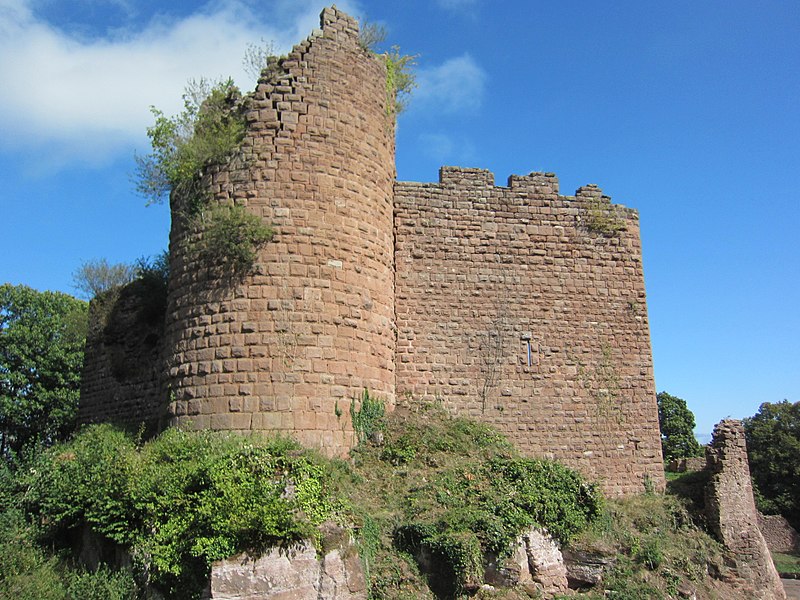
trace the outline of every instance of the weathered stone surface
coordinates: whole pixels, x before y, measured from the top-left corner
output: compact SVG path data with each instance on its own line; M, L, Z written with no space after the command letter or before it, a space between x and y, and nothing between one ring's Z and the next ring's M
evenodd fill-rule
M165 403L161 401L160 387L162 383L161 343L163 335L163 305L159 305L159 298L153 298L154 290L146 282L136 281L120 289L107 292L90 303L89 324L81 384L81 394L78 418L80 423L111 421L134 429L143 424L150 431L157 429L162 418Z
M601 582L605 573L613 564L613 557L597 553L593 553L571 550L565 550L563 554L569 587L574 589L578 589L591 587Z
M559 195L558 181L553 174L535 173L511 177L508 187L495 186L492 172L443 166L438 184L398 182L395 188L397 355L397 389L409 392L415 400L439 400L453 412L490 423L508 435L525 454L554 458L601 482L604 492L614 496L643 492L646 479L662 490L664 481L641 256L637 212L611 203L596 186L583 187L572 197ZM622 229L608 237L586 226L594 205L612 214Z
M320 558L312 544L304 543L294 548L271 550L259 558L254 558L244 555L217 562L212 567L209 598L215 600L366 600L367 596L363 572L357 555L353 546L347 546L343 549L333 549Z
M704 469L706 465L706 460L704 456L700 457L695 457L674 459L669 462L666 469L671 472L683 473L684 472L698 471Z
M531 584L546 594L562 592L567 589L567 573L560 550L551 537L538 530L534 529L519 537L515 542L510 556L500 561L495 557L487 557L487 564L484 578L486 583L499 587L513 587Z
M764 515L759 512L757 515L758 519L758 526L765 540L770 551L783 553L800 551L800 536L784 517L780 515Z
M392 190L394 178L394 119L388 104L385 61L359 46L357 21L335 8L326 8L320 16L322 34L310 36L264 74L249 102L250 119L240 153L227 164L211 169L206 182L216 203L241 205L273 226L277 235L260 251L254 273L228 286L185 251L190 232L183 227L179 206L173 206L173 224L170 240L171 281L166 322L167 380L174 397L168 408L172 423L197 428L291 432L302 443L336 456L345 453L355 442L348 404L366 388L392 407L394 403L394 272Z
M747 456L744 429L740 420L722 420L714 429L712 442L707 448L707 468L710 475L706 490L706 509L709 525L734 559L734 568L740 580L739 585L750 593L752 598L764 600L785 600L785 594L765 541L759 530Z

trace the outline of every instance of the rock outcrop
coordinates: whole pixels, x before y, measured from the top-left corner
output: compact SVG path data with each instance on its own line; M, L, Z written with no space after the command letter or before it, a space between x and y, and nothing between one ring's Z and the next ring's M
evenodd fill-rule
M274 548L257 558L244 554L214 563L212 567L208 600L367 600L366 584L360 560L353 543L341 534L337 546L320 556L312 543L306 541L292 548Z
M546 595L567 591L567 572L560 549L549 535L535 528L517 538L511 553L507 558L499 560L495 557L488 557L485 575L485 582L495 587L510 587L523 586L536 588Z

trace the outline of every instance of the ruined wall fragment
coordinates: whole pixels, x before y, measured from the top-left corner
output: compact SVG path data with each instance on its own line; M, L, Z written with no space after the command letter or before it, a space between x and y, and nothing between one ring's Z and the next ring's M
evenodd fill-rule
M740 585L751 592L753 598L764 600L782 599L786 597L765 541L759 530L747 456L745 435L741 420L723 420L715 426L712 441L707 448L707 467L709 474L709 481L706 488L706 511L710 526L715 534L734 558L736 571L741 579Z
M161 394L163 366L161 352L164 312L162 292L146 281L138 280L120 288L108 291L90 302L89 321L82 376L78 420L80 424L96 422L110 422L134 431L142 427L149 433L161 428L166 401Z

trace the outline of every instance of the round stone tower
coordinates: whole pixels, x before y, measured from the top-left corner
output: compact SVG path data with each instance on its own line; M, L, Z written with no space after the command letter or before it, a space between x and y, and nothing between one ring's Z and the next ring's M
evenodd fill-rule
M254 94L246 100L247 129L240 153L205 177L215 203L241 206L274 228L275 237L260 250L254 269L242 277L221 278L190 253L178 206L173 206L173 226L170 239L171 277L166 324L166 356L170 422L184 426L242 431L258 430L288 433L304 444L334 455L343 453L355 442L349 407L367 389L391 408L394 403L394 304L393 183L395 178L393 98L388 94L385 61L359 46L357 21L331 7L321 14L321 28L264 73Z

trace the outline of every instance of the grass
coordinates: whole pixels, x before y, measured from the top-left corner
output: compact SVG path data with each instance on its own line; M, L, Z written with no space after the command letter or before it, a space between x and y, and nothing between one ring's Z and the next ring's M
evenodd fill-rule
M793 576L793 578L798 578L800 575L800 553L796 552L790 553L784 553L772 552L772 558L775 565L776 569L782 577L789 575Z
M602 501L598 493L575 473L554 462L522 458L505 437L491 427L463 418L455 418L433 403L408 412L396 411L373 425L383 433L381 442L375 443L367 431L363 442L354 450L350 474L341 478L342 493L349 497L355 517L361 554L369 577L371 598L453 598L476 592L483 580L483 556L487 551L502 555L518 535L536 525L547 527L555 537L565 542L585 527L601 511ZM424 574L417 564L426 564Z
M692 501L673 494L646 494L640 496L610 501L605 515L573 544L572 548L613 558L613 568L607 573L602 586L614 598L626 599L647 598L655 600L675 597L681 586L697 589L697 597L714 597L708 575L724 571L724 551L720 544L703 530L702 521L694 510ZM593 590L594 594L602 594L603 590ZM596 597L589 594L586 599Z

